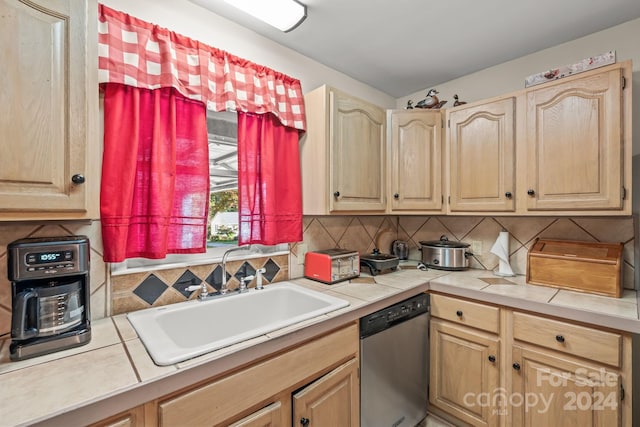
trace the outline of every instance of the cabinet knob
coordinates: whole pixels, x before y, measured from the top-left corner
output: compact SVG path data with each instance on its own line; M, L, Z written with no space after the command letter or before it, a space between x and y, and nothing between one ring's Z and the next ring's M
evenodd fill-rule
M557 342L561 343L565 342L565 338L561 335L555 335L557 336L555 338Z
M493 355L489 355L488 358L489 361L493 363L496 361L496 357Z
M521 367L519 363L513 363L512 368L518 371L519 371Z
M300 419L300 424L305 427L309 425L310 421L308 418L303 417L303 418Z
M506 198L511 199L512 197L512 193L510 192L506 192L505 195Z
M457 310L456 313L456 314L458 317L462 317L463 316L463 312L461 310Z
M80 174L74 174L71 179L74 184L82 184L85 182L85 178L84 175Z
M535 195L535 191L533 189L529 189L527 192L527 193L529 196L533 196Z
M340 196L340 192L338 191L337 191L333 193L334 197L337 198Z
M399 199L399 195L400 194L396 193L393 195L394 199Z

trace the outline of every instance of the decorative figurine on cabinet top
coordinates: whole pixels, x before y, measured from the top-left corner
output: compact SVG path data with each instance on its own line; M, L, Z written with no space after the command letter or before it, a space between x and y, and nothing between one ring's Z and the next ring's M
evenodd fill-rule
M440 93L435 89L430 89L427 94L426 98L418 102L415 106L415 108L430 109L438 109L448 102L446 101L440 101L436 95L436 94Z
M454 97L454 101L453 105L454 107L457 106L467 104L467 102L465 101L459 101L459 98L457 94L454 94L453 99Z
M405 109L412 109L414 108L412 104L413 104L413 101L412 100L408 100Z

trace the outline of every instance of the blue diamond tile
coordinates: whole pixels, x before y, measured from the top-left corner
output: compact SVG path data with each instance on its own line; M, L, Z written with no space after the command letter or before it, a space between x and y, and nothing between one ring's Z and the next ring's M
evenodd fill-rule
M244 262L241 266L237 271L234 276L238 281L244 277L255 275L255 268L248 263L249 262Z
M175 282L172 287L175 289L188 299L193 292L198 292L196 291L190 291L184 290L188 287L194 285L200 285L202 281L199 277L189 270L186 270Z
M151 274L139 285L134 289L133 293L135 294L146 302L151 305L157 300L168 287L164 282L155 275Z
M217 266L214 270L206 279L207 283L208 283L214 288L218 291L220 290L222 282L222 268L221 266ZM226 277L227 275L227 282L231 277L227 271Z
M280 270L280 267L270 258L264 266L264 267L266 271L263 275L269 282L273 282L272 281Z

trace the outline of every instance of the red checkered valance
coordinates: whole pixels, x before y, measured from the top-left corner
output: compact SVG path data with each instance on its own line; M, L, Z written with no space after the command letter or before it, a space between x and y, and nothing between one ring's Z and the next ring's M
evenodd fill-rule
M156 89L162 87L173 87L185 96L205 103L208 109L216 111L240 111L252 113L273 113L283 125L305 131L305 110L300 81L266 67L251 62L205 44L99 4L99 83L118 83L148 89Z

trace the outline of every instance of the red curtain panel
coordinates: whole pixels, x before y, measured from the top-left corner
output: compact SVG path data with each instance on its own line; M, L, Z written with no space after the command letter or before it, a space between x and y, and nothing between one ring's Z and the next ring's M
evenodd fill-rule
M283 126L273 114L258 114L238 112L238 189L239 211L239 245L254 244L272 245L276 244L302 241L302 192L298 140L299 135L298 130Z
M142 89L120 84L104 83L104 147L101 188L101 219L104 249L104 262L120 262L130 257L163 258L170 253L197 253L205 251L209 193L208 148L205 107L203 103L189 100L172 88L162 88L154 90Z

